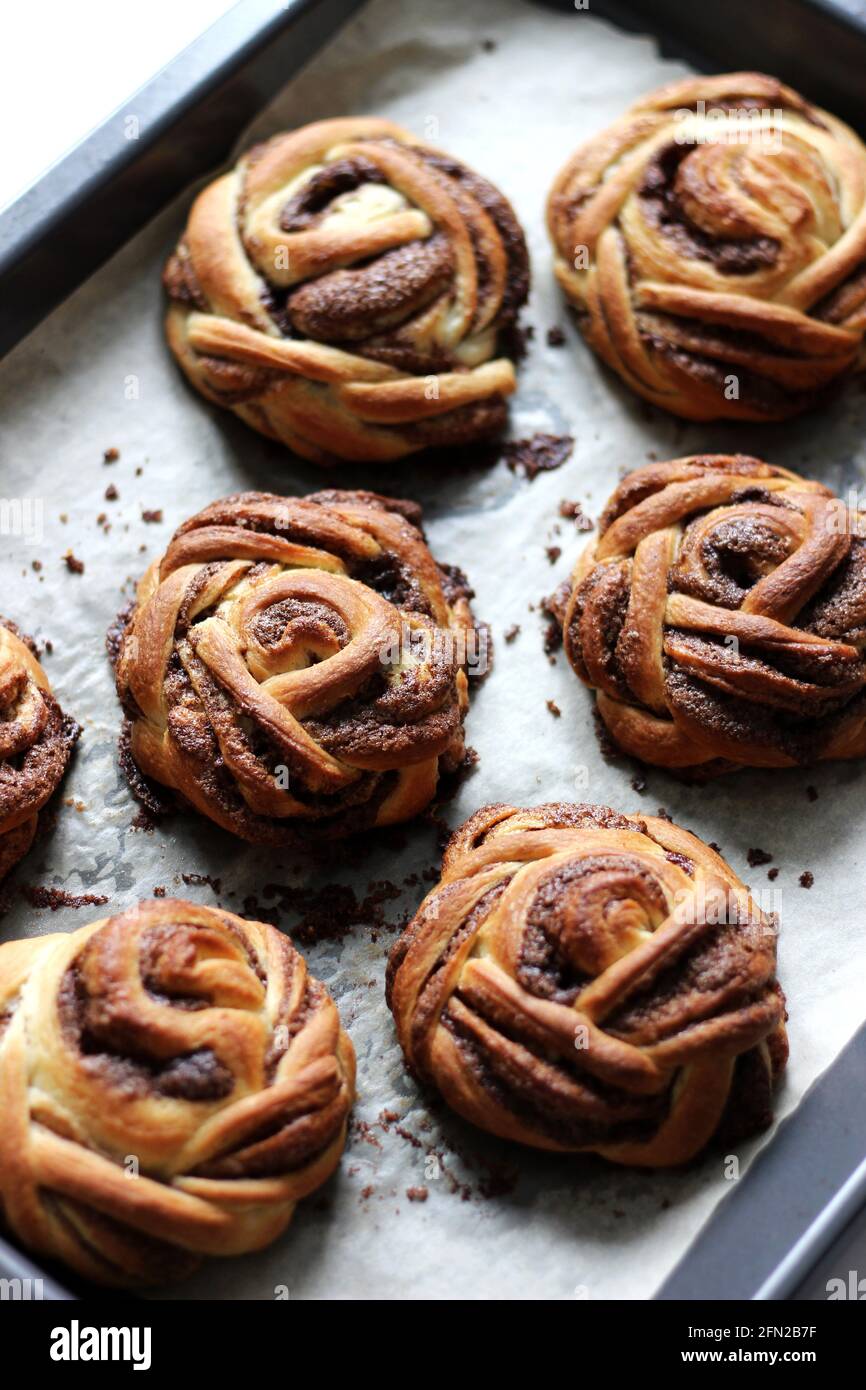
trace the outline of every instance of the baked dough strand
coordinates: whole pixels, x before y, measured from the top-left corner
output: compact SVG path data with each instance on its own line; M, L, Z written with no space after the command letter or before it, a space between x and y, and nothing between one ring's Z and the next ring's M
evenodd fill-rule
M62 781L81 730L77 723L63 712L51 690L48 679L38 659L34 644L11 623L0 617L0 882L28 851L36 836L40 814Z
M482 808L454 834L445 853L440 879L391 953L388 996L409 1068L466 1119L499 1136L553 1151L592 1151L618 1163L654 1167L681 1164L694 1157L715 1135L732 1143L770 1122L772 1085L787 1059L784 999L775 978L776 930L723 859L696 837L660 817L624 816L600 806L553 804L527 809L502 804Z
M179 528L166 553L142 578L135 603L113 639L118 691L127 717L122 751L134 792L159 812L159 788L166 788L225 829L251 842L282 846L409 819L430 804L441 771L455 771L464 756L463 722L468 706L467 666L474 658L470 591L459 572L438 566L423 540L419 507L370 493L328 491L299 500L249 492L217 501Z
M562 621L566 654L579 677L597 691L598 710L618 747L647 763L709 775L743 766L782 767L863 756L866 751L866 553L863 518L821 484L746 455L704 455L650 465L631 472L613 494L600 521L598 538L582 552L569 587L552 601Z
M42 1256L58 1259L90 1280L118 1286L162 1283L188 1274L204 1256L226 1256L260 1249L284 1231L299 1200L323 1184L340 1159L354 1090L354 1052L331 999L285 936L270 926L185 901L150 901L67 934L50 934L0 945L0 1215L17 1240Z
M505 399L516 389L514 366L501 347L528 293L528 259L523 233L507 200L492 185L449 156L422 144L395 123L371 117L321 121L258 145L196 198L183 236L166 266L164 280L171 302L166 322L168 344L190 381L205 398L229 408L254 428L318 463L336 459L390 461L431 445L467 444L496 435L506 421Z
M580 147L559 173L548 199L548 226L554 246L556 277L575 309L586 342L632 389L656 405L688 419L779 420L817 404L829 385L863 364L866 327L866 148L851 129L773 78L749 72L685 79L638 100L615 124Z

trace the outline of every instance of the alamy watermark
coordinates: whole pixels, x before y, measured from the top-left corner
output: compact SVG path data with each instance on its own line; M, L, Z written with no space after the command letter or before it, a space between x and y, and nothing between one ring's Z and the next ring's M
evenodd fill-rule
M681 108L674 112L675 131L674 136L675 143L685 145L731 145L754 144L763 150L781 150L783 138L783 111L779 108L709 106L700 98L693 108Z
M382 666L388 669L404 666L433 665L455 665L477 678L487 673L490 663L490 637L486 628L461 628L456 630L427 627L414 628L407 624L402 624L399 632L392 632L381 646L379 655Z
M0 498L0 535L19 537L28 545L42 544L44 536L44 502L42 498L22 497L24 498Z

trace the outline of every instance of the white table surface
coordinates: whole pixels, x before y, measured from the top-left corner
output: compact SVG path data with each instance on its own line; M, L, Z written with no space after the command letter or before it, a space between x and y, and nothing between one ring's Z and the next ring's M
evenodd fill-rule
M144 5L111 0L20 0L0 7L0 128L3 132L3 157L0 161L0 209L10 203L92 129L128 100L139 88L233 6L233 0L148 0Z

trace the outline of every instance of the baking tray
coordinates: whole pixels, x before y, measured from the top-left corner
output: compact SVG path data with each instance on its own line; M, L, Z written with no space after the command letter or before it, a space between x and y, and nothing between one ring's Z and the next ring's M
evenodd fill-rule
M0 215L0 291L4 300L0 356L9 350L180 191L223 160L239 133L265 104L363 2L357 0L243 0ZM658 1292L657 1299L762 1299L792 1297L818 1259L832 1262L833 1244L866 1201L866 1112L861 1081L866 1067L866 1027L862 1028L823 1075L724 1200ZM663 53L677 55L703 71L758 67L772 72L839 113L866 135L866 101L861 76L866 67L866 30L832 5L806 0L726 0L725 5L696 6L689 0L593 0L592 9L627 30L656 35ZM0 1271L5 1277L41 1279L43 1297L57 1301L93 1292L37 1264L0 1240ZM124 115L131 110L139 117L140 137L130 142L124 132ZM572 0L561 0L550 8L573 9Z

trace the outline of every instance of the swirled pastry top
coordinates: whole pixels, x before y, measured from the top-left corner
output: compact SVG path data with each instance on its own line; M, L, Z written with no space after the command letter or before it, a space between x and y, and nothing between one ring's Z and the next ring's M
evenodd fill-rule
M81 731L76 722L64 714L51 691L48 679L37 657L34 645L11 623L0 618L0 880L5 876L31 847L38 826L39 814L60 784Z
M847 126L774 79L751 72L694 78L666 86L636 103L612 127L589 140L568 161L554 183L547 206L557 277L576 309L586 341L633 389L653 403L688 419L782 419L812 405L826 386L861 362L866 320L866 147Z
M419 507L368 493L330 491L298 499L248 492L217 501L179 527L164 557L148 570L117 646L117 685L129 722L131 770L175 791L202 813L249 841L292 844L302 829L327 836L407 819L428 805L441 767L452 771L464 756L462 723L468 704L466 666L473 658L474 630L463 576L438 566L423 540Z
M527 810L504 805L484 807L456 832L444 855L441 878L393 950L389 968L389 999L408 1064L421 1080L436 1086L459 1114L495 1134L545 1149L593 1151L619 1163L661 1167L688 1161L714 1136L742 1137L771 1119L771 1084L785 1062L784 1000L775 979L775 930L726 863L698 838L661 818L622 816L600 806L553 804Z
M144 902L126 912L68 933L0 944L0 1212L21 1243L102 1283L157 1283L189 1272L203 1255L231 1255L260 1248L286 1228L298 1200L322 1184L340 1159L354 1086L354 1054L331 999L285 936L266 924L246 921L226 912L169 899Z
M648 763L714 772L740 765L780 767L826 759L849 758L866 754L866 553L862 514L852 512L823 485L748 456L707 455L650 465L631 472L612 495L599 525L599 537L583 551L561 610L566 652L578 675L597 691L599 711L619 747Z
M198 196L164 278L171 302L167 320L168 343L191 382L208 399L231 408L251 426L313 460L394 460L428 445L472 442L498 432L505 420L505 399L515 388L513 364L498 353L501 332L511 327L528 291L528 260L524 238L510 205L497 189L451 157L421 144L408 132L384 119L350 118L318 122L259 144Z

